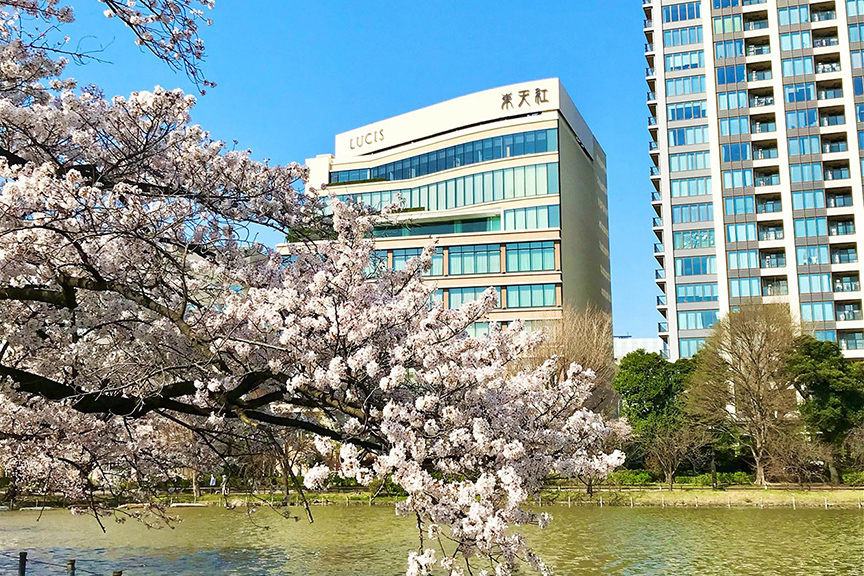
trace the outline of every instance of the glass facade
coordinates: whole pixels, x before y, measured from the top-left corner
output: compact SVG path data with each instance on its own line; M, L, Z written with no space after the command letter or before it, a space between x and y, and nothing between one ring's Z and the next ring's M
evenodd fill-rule
M370 168L330 172L330 183L341 183L371 180L383 180L390 181L414 178L462 166L494 160L531 154L558 151L557 129L549 129L517 133L469 142Z
M549 241L547 242L531 242L506 244L506 268L507 272L523 272L546 271L556 270L554 242Z

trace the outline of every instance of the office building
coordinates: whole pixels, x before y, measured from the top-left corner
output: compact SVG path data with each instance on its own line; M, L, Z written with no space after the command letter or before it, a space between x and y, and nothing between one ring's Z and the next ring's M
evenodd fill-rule
M703 344L717 318L751 298L787 303L805 330L819 338L838 341L849 357L864 358L864 344L858 252L864 205L860 152L864 140L864 24L864 1L716 0L681 2L643 0L648 111L651 199L654 208L655 256L659 264L654 277L660 289L656 305L664 318L657 326L672 358L692 356Z
M546 321L560 318L564 302L579 307L591 304L610 311L610 288L605 154L557 78L511 85L471 94L336 135L335 152L306 160L310 170L309 186L375 208L397 204L395 214L375 227L376 258L381 265L398 270L435 237L439 246L427 281L437 283L436 297L451 309L476 298L491 286L499 292L499 305L485 322L478 322L472 330L477 334L489 329L489 322Z

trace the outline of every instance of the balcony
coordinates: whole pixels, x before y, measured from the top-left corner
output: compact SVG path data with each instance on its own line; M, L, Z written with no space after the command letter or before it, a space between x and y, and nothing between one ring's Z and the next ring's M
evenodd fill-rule
M824 180L839 180L846 179L850 178L850 173L849 168L844 167L842 168L826 168L824 171Z
M835 46L839 45L839 41L837 36L832 36L830 37L821 37L813 38L813 47L816 48Z
M776 122L765 122L755 121L751 123L752 133L768 133L776 131Z
M788 294L788 285L786 280L781 280L779 281L763 281L762 290L762 296L779 296Z
M648 67L645 69L645 73L646 77L653 77L657 74L654 67Z
M657 126L657 121L656 117L652 116L649 116L648 119L648 127Z
M778 149L775 147L771 148L754 148L752 152L754 161L755 160L775 159L778 158Z
M746 51L748 56L752 56L765 55L770 54L770 45L766 44L762 45L748 45Z
M758 107L769 106L774 104L774 96L757 96L750 98L750 107Z
M838 72L842 69L839 62L830 62L828 63L817 63L815 69L816 73L827 73Z
M658 150L659 144L655 141L649 141L648 146L649 152L652 151Z
M649 102L657 100L656 94L652 91L648 91L646 95L647 101Z
M831 258L832 264L842 264L857 263L857 252L855 248L838 248L831 251Z
M668 324L667 320L662 322L658 322L658 326L657 324L659 334L660 333L668 333L669 329L668 328Z
M644 19L643 22L643 28L651 28L654 26L653 19Z
M766 174L764 175L754 175L754 184L756 187L780 185L780 178L779 174Z
M854 321L862 319L862 312L860 308L856 309L852 308L848 308L843 310L838 309L836 313L836 321Z
M836 11L832 10L826 10L824 11L818 11L811 12L811 22L819 22L832 20L836 20Z
M652 220L652 225L654 228L658 228L663 226L663 221L661 217L654 217Z
M827 154L839 152L844 152L848 151L848 145L846 141L842 141L828 142L822 144L822 153Z
M655 272L655 279L658 280L665 279L666 277L665 273L665 269L656 269Z
M860 333L853 333L840 335L838 338L838 343L842 351L843 350L857 350L864 349L864 334Z
M661 253L665 252L663 243L654 243L654 253Z
M786 266L786 261L785 254L772 254L768 255L764 255L760 260L760 268L766 269L777 268L781 268Z
M758 200L757 196L757 200L756 209L757 213L776 213L782 211L782 207L781 200L777 199L762 201Z
M758 231L758 240L763 241L781 240L784 238L784 234L782 226L777 227L761 227Z
M830 223L828 233L829 236L840 236L854 234L855 232L855 228L854 221L846 221Z
M858 276L851 276L847 277L843 277L835 279L833 291L836 293L851 292L858 292L860 289L860 282Z
M744 21L744 31L750 31L767 29L769 26L768 19L762 20Z
M819 123L821 127L844 125L845 123L845 116L842 114L836 114L834 115L830 115L822 116Z
M658 191L652 191L651 194L651 201L654 202L658 202L662 201L662 197L660 192Z
M842 98L843 94L842 88L835 88L831 89L819 90L817 93L817 100L824 100L838 98Z
M650 175L651 177L660 176L661 172L660 173L660 168L655 166L651 166L649 169Z
M657 295L656 300L657 306L667 306L667 298L665 294L663 295Z
M852 206L852 196L849 194L839 194L835 195L829 195L826 199L826 203L828 208L833 208L848 207Z
M772 80L772 70L759 70L757 71L752 71L747 73L747 80L751 82L766 80Z

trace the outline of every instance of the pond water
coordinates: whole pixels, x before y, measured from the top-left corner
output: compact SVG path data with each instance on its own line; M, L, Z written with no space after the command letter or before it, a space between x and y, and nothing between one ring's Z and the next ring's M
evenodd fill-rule
M17 574L17 552L28 551L30 559L62 565L68 557L76 558L80 576L90 571L105 575L122 568L124 576L183 576L224 574L314 576L380 576L404 574L406 554L418 545L416 528L409 519L395 517L392 506L313 507L315 522L288 520L265 508L251 515L240 509L197 508L173 509L183 520L173 529L150 529L138 522L107 522L105 535L91 517L73 516L66 510L37 511L0 512L0 574ZM528 528L526 532L540 554L558 575L600 575L801 576L864 574L864 514L858 510L778 510L707 508L689 509L564 507L548 508L555 520L546 531ZM28 566L28 575L65 575L65 569L32 562Z

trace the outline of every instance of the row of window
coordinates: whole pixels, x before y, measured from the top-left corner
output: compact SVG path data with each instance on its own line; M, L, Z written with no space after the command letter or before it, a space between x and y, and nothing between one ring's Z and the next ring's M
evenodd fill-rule
M685 145L702 144L709 142L709 133L708 126L692 126L690 127L671 129L668 132L668 136L669 146L672 147Z
M556 284L537 284L533 285L524 285L506 286L507 297L506 308L525 308L552 307L557 305L556 290ZM448 308L455 309L461 307L464 303L479 300L488 288L478 287L469 287L467 288L449 288L448 293L449 299ZM495 287L499 306L501 299L501 287ZM443 293L435 295L437 299L443 298Z
M685 249L708 248L715 246L715 233L714 229L697 229L699 230L676 231L673 234L673 242L675 250Z
M514 198L539 196L559 193L559 171L557 163L548 163L495 170L451 179L423 186L405 189L338 195L339 200L357 202L377 209L394 204L407 208L415 209L420 208L431 211L449 209Z
M706 89L706 80L704 75L692 76L668 79L666 81L666 92L667 96L676 96L705 93Z
M683 197L709 195L711 194L711 177L697 177L695 178L673 179L670 182L670 187L671 197Z
M525 132L483 139L454 146L370 168L330 172L330 183L351 182L365 180L399 180L413 178L461 166L521 155L558 151L557 129L550 129Z
M698 51L683 52L665 55L665 71L676 71L693 69L698 68L704 68L704 50L696 50Z
M713 211L713 204L709 203L698 203L696 204L688 204L676 205L672 207L672 219L673 223L682 223L695 222L712 221L714 216Z
M688 171L706 169L710 168L710 151L697 151L674 154L669 155L670 172Z
M703 34L701 25L667 30L663 31L664 47L671 47L695 44L701 44L703 41Z
M664 23L691 20L701 18L701 1L690 2L662 7L662 17Z
M689 120L707 117L707 101L703 100L697 101L681 102L667 105L667 117L669 121Z
M790 179L792 183L812 182L823 180L822 164L818 162L813 163L790 164ZM741 170L730 170L722 172L723 186L724 189L731 189L754 186L753 174L751 169L743 169ZM768 174L759 177L757 185L776 185L780 183L779 174Z
M681 311L677 313L678 323L679 330L702 330L712 328L717 323L719 310L693 310L691 311Z
M703 256L683 257L675 258L675 272L676 276L683 276L717 274L716 256Z

